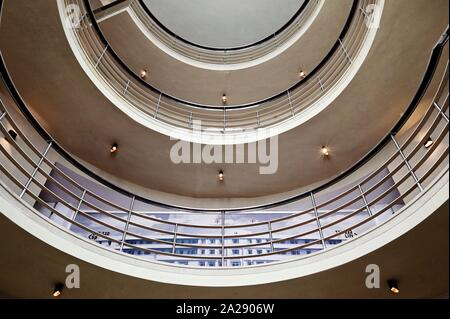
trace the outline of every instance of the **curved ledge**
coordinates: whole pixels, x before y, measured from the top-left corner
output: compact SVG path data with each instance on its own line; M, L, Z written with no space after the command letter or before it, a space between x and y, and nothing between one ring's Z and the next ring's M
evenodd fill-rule
M268 125L260 119L258 109L251 110L255 114L251 118L252 125L246 124L232 127L229 118L238 118L235 113L233 117L226 114L227 109L218 109L214 106L211 114L206 114L195 113L195 120L199 120L207 123L208 130L199 132L191 130L193 118L185 108L175 111L171 109L165 113L161 100L162 92L157 99L157 104L151 116L147 106L143 107L132 104L125 94L121 94L108 83L108 79L99 73L95 66L91 63L77 41L76 37L70 27L65 22L65 14L62 0L57 2L65 32L73 52L85 72L104 95L123 112L140 124L158 132L173 138L201 144L220 145L226 145L250 143L276 136L304 123L325 109L339 96L352 80L363 63L371 47L377 32L377 28L369 27L363 37L362 44L358 46L356 56L350 58L340 38L338 44L342 46L343 54L349 60L349 64L345 71L341 74L330 85L325 92L319 77L316 89L322 93L318 99L306 106L298 106L303 97L295 96L294 92L287 91L287 98L283 97L282 103L286 103L281 114L270 114L267 119ZM384 0L379 0L377 2L380 18L384 7ZM277 117L277 121L272 123L273 117Z
M154 34L153 34L138 15L134 8L127 7L125 10L148 40L155 44L158 48L175 59L198 68L217 71L234 71L253 67L266 62L276 57L288 49L302 37L312 24L322 8L326 0L318 0L312 12L296 32L280 45L276 45L274 49L260 56L253 57L242 62L227 62L226 55L219 57L217 62L204 62L190 54L184 54L179 50L170 47ZM232 51L248 49L249 51L253 46L260 45L276 36L275 35L251 45L232 49L216 50L199 46L197 46L199 49L217 51ZM303 10L301 9L288 24L293 23ZM195 46L194 44L186 41L186 45ZM164 29L165 33L168 31ZM180 41L185 42L185 40Z
M55 248L90 263L109 270L142 279L171 284L208 287L233 287L255 285L270 283L306 276L342 265L367 254L398 238L415 227L433 213L449 199L449 178L447 165L447 172L437 178L430 188L414 201L411 205L407 206L393 218L357 238L329 250L302 259L238 269L230 268L210 269L176 266L147 262L102 248L94 245L86 239L74 235L47 221L35 214L32 208L18 201L16 196L6 192L4 188L0 186L0 211L13 222L34 236Z

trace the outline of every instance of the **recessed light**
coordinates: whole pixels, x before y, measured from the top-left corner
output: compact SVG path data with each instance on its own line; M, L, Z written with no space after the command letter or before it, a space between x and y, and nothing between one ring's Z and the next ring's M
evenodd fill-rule
M148 71L145 69L144 69L140 71L140 76L143 80L147 75Z
M112 145L110 149L111 154L112 153L116 153L118 150L118 143L117 145L116 143Z
M302 69L299 73L300 78L302 78L302 79L306 77L306 72L303 70Z
M224 175L223 171L219 171L218 177L219 181L224 181Z
M392 279L388 280L388 282L389 288L392 293L397 294L400 292L397 280L393 279Z
M228 102L228 99L226 94L223 94L222 97L222 103L225 104Z
M59 297L62 293L62 289L63 291L64 285L61 283L57 283L55 287L53 293L52 292L53 297Z
M428 149L429 148L434 144L434 142L432 138L430 136L424 144L424 147Z
M321 153L325 156L329 156L329 150L326 146L322 146L321 151Z
M8 133L13 140L16 140L18 134L13 130L11 128L8 132Z

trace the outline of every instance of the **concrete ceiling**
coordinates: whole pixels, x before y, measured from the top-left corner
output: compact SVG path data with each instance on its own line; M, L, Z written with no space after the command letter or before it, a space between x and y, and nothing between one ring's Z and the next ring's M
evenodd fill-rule
M280 6L280 1L272 0L191 0L187 1L171 0L144 0L144 2L155 17L167 28L182 38L199 45L218 48L230 48L244 46L255 43L273 34L286 24L303 5L304 0L284 0Z
M170 162L169 152L174 142L137 124L108 102L84 73L73 56L62 29L55 2L42 2L23 0L6 0L0 33L0 47L12 76L22 96L39 121L62 146L113 182L127 187L143 189L150 194L175 202L183 195L199 201L210 199L226 208L236 199L243 205L254 203L262 196L280 196L331 178L348 168L370 150L397 121L414 94L425 70L431 50L448 23L448 1L442 0L437 1L416 0L413 5L407 0L387 1L380 29L371 52L356 78L334 103L323 112L303 125L279 136L279 169L275 175L259 175L259 165L248 164L206 165L175 165ZM319 154L321 145L329 145L331 152L330 160L324 161ZM108 148L114 142L120 143L120 152L112 159ZM217 172L221 167L226 173L226 183L217 183ZM190 81L181 83L188 91Z
M353 0L341 0L339 1L326 1L313 23L297 42L275 58L264 63L238 70L228 71L219 71L200 68L185 63L163 52L144 35L126 11L102 21L98 24L111 46L125 63L138 74L143 69L148 69L149 73L145 80L153 86L166 93L185 100L202 104L221 105L221 98L223 93L227 94L229 105L249 103L262 100L284 91L299 81L299 70L311 71L318 65L331 50L343 28L348 18Z
M347 264L310 276L266 285L231 288L204 288L172 285L142 280L106 270L85 262L63 253L30 235L0 214L0 241L7 244L0 245L0 296L15 298L52 298L51 293L56 282L63 282L67 275L64 270L68 264L76 264L80 266L81 289L64 290L61 298L236 298L396 298L431 298L448 297L449 281L449 243L448 239L449 225L448 202L427 219L409 232L379 249ZM369 289L365 288L366 268L368 264L376 264L380 267L381 289ZM387 282L391 278L395 278L399 281L400 295L394 295L388 291Z

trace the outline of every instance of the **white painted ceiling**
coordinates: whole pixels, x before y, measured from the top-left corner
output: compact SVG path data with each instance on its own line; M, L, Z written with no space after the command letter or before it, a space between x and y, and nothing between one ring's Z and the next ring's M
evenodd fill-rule
M179 36L191 42L205 46L219 48L230 48L248 45L263 39L277 31L301 8L304 0L202 0L144 0L153 15L170 30Z

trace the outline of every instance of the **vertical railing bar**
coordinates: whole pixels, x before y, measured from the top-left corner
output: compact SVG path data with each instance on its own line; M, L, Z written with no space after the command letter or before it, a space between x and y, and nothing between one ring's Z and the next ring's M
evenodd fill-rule
M53 143L54 142L50 141L47 146L43 154L32 173L30 177L19 196L19 198L22 198L25 194L28 188L32 182L39 169L40 165L42 164L48 153Z
M188 126L190 129L192 126L193 118L193 114L191 111L190 114Z
M359 190L365 206L369 216L370 218L372 215L372 213L367 201L366 197L362 188L360 184L359 183L358 188Z
M271 221L268 221L268 225L269 235L270 242L271 252L274 252L273 238L272 231Z
M353 61L349 55L341 39L339 38L338 40L346 56L350 63L351 65L353 62Z
M86 12L82 14L78 21L76 25L73 26L76 28L79 26L81 27L81 24L86 16L87 16L87 12Z
M444 117L444 118L448 123L449 121L449 119L447 115L443 112L443 108L441 108L437 102L433 102L434 105L437 110L438 110L442 117Z
M80 210L85 197L87 191L85 190L87 189L84 189L82 194L80 198L80 200L78 204L75 212L72 218L72 219L74 222L76 218L78 213Z
M323 248L324 248L325 250L326 246L324 239L324 236L322 230L321 223L320 221L316 203L315 198L313 193L311 192L310 194L315 216L317 222L319 233Z
M418 187L421 192L425 191L420 183L420 182L412 168L409 163L406 157L397 141L394 136L394 135L391 134L391 138L393 141L399 153L407 167L414 180Z
M109 47L109 44L107 45L106 46L99 57L94 67L95 70L98 66L104 55Z
M223 111L223 131L225 134L226 128L226 108L224 108Z
M123 235L120 246L120 251L124 250L123 249L124 244L128 230L129 226L129 224L131 217L135 201L135 196L133 196L131 202L126 223Z
M221 243L222 247L221 251L222 267L225 267L225 262L226 264L225 257L225 251L224 247L225 245L224 241L225 231L225 211L222 211L221 214L221 222L222 226L221 231Z
M371 19L370 18L367 12L361 7L360 6L360 10L367 19Z
M155 111L154 118L155 119L157 119L158 114L161 100L162 96L162 92L161 94L160 92L157 104L157 107Z
M292 117L296 116L295 115L295 114L292 103L290 92L291 91L287 90L288 100L291 111Z
M128 80L123 93L124 97L126 95L131 82L132 81Z
M176 248L177 235L178 229L178 224L175 224L174 227L174 233L173 242L172 249L172 253L175 254Z
M318 81L321 89L323 93L325 91L322 80L319 76L318 78Z

